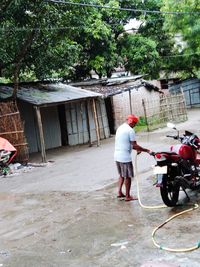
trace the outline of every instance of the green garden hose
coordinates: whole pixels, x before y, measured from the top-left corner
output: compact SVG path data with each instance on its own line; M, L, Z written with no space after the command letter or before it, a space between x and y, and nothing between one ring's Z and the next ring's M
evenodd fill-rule
M168 251L173 252L187 252L195 250L199 248L200 246L200 241L198 241L196 245L192 247L188 248L169 248L162 245L159 245L155 240L155 235L157 231L170 221L179 216L181 216L181 215L194 210L198 208L199 206L198 204L194 204L194 206L193 207L181 212L174 215L169 218L164 222L155 228L152 233L152 239L153 243L157 248ZM137 194L139 203L142 208L148 209L152 209L167 208L167 206L166 205L150 206L143 205L140 198L139 183L137 165L137 156L136 154L135 161L135 175L137 186Z

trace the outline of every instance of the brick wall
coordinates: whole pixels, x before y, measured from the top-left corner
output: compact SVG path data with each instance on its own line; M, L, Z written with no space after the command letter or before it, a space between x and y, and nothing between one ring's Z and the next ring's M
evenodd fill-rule
M147 108L147 112L150 113L157 112L159 108L160 97L158 92L154 90L150 91L144 87L142 87L137 90L135 89L131 90L131 95L132 113L138 116L138 117L143 116L144 116L144 109L142 103L142 99L144 99ZM115 130L120 125L126 120L127 115L131 113L130 109L129 92L123 92L125 93L118 94L113 96L113 106L114 114L115 126ZM149 105L151 104L154 103L153 108L149 109Z

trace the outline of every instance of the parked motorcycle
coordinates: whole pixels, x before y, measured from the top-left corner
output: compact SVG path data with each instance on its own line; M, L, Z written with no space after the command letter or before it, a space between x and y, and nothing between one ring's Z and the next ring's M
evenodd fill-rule
M175 130L176 130L176 135L168 135L166 136L179 141L181 144L176 144L171 146L169 152L158 152L154 153L154 157L156 161L156 165L154 168L154 173L157 179L156 186L160 188L161 197L166 206L172 207L176 205L178 201L179 197L179 192L181 188L189 199L186 189L190 189L194 190L200 188L200 158L198 157L200 146L200 140L197 135L189 131L185 131L185 133L181 136L179 136L179 132L173 123L168 123L167 126Z
M13 145L9 143L9 141L8 140L1 137L0 138L0 174L4 175L8 175L7 174L9 170L9 168L8 166L16 155L17 151Z

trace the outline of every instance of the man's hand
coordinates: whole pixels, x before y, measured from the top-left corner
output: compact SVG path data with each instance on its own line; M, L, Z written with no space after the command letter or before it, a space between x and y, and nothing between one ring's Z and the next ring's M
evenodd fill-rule
M151 150L150 149L148 153L150 154L148 155L155 156L155 152L154 152Z

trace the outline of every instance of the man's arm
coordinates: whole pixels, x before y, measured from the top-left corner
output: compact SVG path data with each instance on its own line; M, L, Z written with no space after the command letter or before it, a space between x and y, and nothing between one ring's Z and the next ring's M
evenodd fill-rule
M138 145L136 141L132 141L131 143L132 145L132 149L136 150L138 152L144 152L151 153L151 150L144 148L139 145Z

